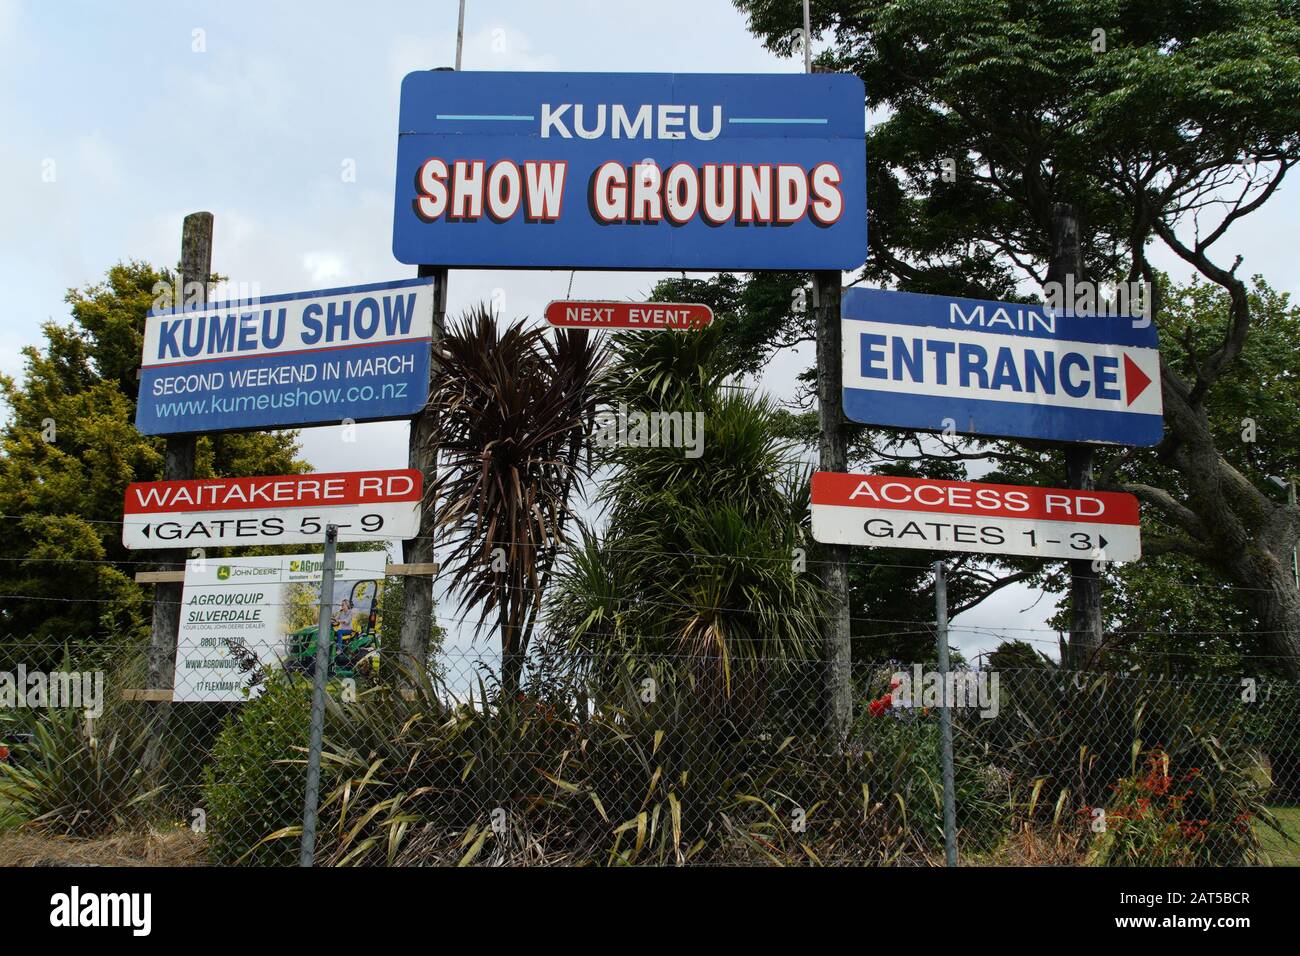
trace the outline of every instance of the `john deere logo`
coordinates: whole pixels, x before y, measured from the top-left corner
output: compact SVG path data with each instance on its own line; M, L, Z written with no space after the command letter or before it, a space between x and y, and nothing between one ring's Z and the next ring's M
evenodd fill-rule
M290 561L290 572L299 572L300 568L301 561Z
M223 581L229 579L231 575L231 568L228 566L219 566L217 572L217 579Z

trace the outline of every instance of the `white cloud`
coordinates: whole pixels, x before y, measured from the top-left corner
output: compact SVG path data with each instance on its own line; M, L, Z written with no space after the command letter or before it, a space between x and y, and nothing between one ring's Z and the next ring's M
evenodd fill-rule
M490 25L465 38L462 67L467 70L538 71L553 71L559 69L560 60L552 53L537 53L532 40L527 34L498 22Z
M303 268L313 283L330 283L338 281L348 273L343 257L333 251L310 251L302 255L302 262Z
M390 46L388 60L390 87L394 94L400 89L401 80L409 73L454 64L455 34L440 33L432 36L402 35L393 40Z

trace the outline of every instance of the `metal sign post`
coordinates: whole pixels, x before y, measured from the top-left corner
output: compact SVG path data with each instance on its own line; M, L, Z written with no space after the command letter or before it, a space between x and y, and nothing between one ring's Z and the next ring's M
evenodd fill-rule
M325 547L322 572L319 622L316 639L315 659L302 840L300 854L300 866L309 867L313 866L315 846L326 689L329 667L329 650L333 640L333 592L338 528L331 524L326 527Z
M936 614L936 636L939 672L943 690L941 705L939 709L941 741L943 803L943 819L946 865L954 868L957 864L954 768L951 715L948 688L949 657L948 636L948 615L945 570L942 560L934 562Z

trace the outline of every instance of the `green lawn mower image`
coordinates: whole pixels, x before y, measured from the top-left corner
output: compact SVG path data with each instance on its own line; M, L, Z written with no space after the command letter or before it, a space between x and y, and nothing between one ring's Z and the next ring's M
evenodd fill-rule
M329 677L352 677L365 668L375 668L378 663L378 598L381 582L377 580L361 580L354 583L348 596L342 600L332 614L333 632L329 650ZM289 634L283 667L286 671L311 676L315 674L318 625L301 628Z

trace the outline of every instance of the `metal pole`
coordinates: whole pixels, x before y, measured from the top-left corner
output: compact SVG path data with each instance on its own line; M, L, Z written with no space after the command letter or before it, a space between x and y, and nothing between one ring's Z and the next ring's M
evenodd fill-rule
M811 54L810 13L810 0L803 0L803 15L804 35L803 40L805 73L812 73Z
M325 552L323 558L319 622L317 633L306 784L300 866L309 867L313 865L315 848L326 689L329 667L329 650L333 641L332 621L336 547L338 527L330 523L326 528Z
M460 71L462 67L462 56L466 0L460 0L459 9L457 35L455 59L455 70Z
M951 715L948 688L949 657L948 636L948 615L946 585L943 561L934 562L938 666L943 694L939 711L940 721L942 764L943 812L946 866L957 867L957 845L956 832L954 766Z

